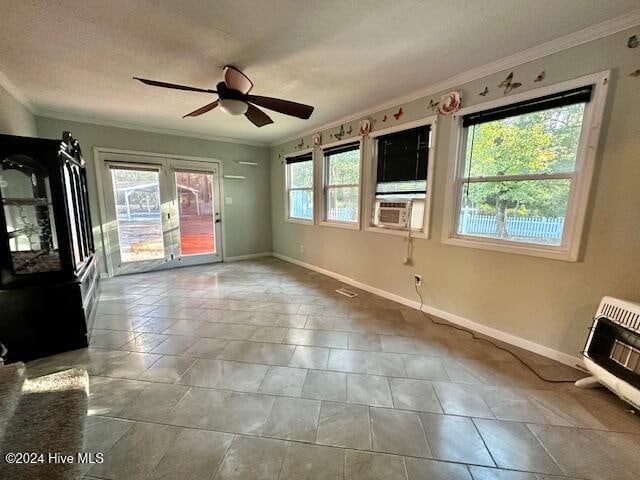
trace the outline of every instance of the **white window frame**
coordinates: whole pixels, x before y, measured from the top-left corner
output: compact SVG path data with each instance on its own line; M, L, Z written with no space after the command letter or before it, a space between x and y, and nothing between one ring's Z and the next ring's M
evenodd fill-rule
M335 227L356 230L360 230L362 214L362 207L363 163L363 142L362 138L354 138L350 138L325 144L320 147L320 153L322 157L321 183L320 198L320 219L319 224L323 226ZM359 183L351 185L340 185L339 187L358 187L358 217L356 222L348 222L332 220L327 220L327 197L326 192L327 188L332 188L332 186L327 184L327 159L325 155L325 150L334 147L353 143L359 143Z
M373 215L375 210L377 179L377 137L423 126L430 126L430 137L428 147L428 158L425 201L423 224L421 229L411 229L411 237L428 239L430 235L430 222L433 193L433 177L436 147L437 121L437 115L433 115L418 120L371 132L368 137L370 148L370 170L368 178L367 208L365 213L367 220L366 231L395 235L406 237L409 230L408 228L400 228L396 229L380 227L373 224Z
M585 217L592 180L605 103L610 75L610 71L604 71L520 94L462 109L455 114L452 119L451 155L445 199L445 204L442 242L446 244L474 248L534 256L573 262L578 261ZM562 240L559 246L542 245L468 235L457 234L458 217L460 212L461 190L463 186L467 129L462 126L462 120L465 115L589 85L594 85L591 102L586 103L576 158L575 170L568 175L559 175L572 180L568 201ZM549 174L546 178L557 178L559 174ZM530 176L522 175L522 180ZM485 180L493 179L486 176Z
M286 222L308 225L315 225L316 200L315 185L315 156L313 148L306 149L292 152L283 156L284 176L284 205L285 209L284 214L284 218ZM297 188L291 189L290 186L289 169L286 160L295 157L308 154L308 153L312 153L312 184L310 188ZM311 219L307 219L292 217L290 216L289 201L289 192L292 190L310 190L312 193L313 202L312 215Z

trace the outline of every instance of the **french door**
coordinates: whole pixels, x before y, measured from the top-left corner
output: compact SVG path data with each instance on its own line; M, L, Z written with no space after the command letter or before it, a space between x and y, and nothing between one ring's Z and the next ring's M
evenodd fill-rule
M181 265L190 265L222 261L221 226L218 165L199 162L172 160L171 165L171 189L175 196L171 218L176 220L171 224L172 242L174 249L174 261Z
M102 177L104 200L104 213L107 220L103 226L109 273L115 275L222 261L221 222L219 180L219 164L214 162L184 160L151 156L100 152L104 164Z

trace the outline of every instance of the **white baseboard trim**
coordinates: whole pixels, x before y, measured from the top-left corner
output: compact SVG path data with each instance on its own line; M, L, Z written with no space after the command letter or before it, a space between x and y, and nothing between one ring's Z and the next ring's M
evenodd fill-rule
M272 252L260 252L262 253L257 253L242 255L238 256L224 257L224 262L232 262L246 260L259 258L264 257L269 257L273 255Z
M423 305L423 311L450 322L507 343L557 361L563 364L585 370L582 359L528 340L479 323L458 315L427 305ZM420 309L420 303L418 302L366 284L341 274L274 252L272 256L331 277L350 285L415 309Z

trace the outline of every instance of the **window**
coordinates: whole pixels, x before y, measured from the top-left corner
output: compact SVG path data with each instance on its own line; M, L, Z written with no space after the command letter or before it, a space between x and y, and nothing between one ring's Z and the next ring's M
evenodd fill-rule
M448 233L451 242L486 248L573 260L577 259L577 252L593 165L595 146L589 139L591 127L601 122L593 116L601 116L606 78L600 74L601 86L592 81L570 88L558 86L551 94L547 88L544 95L525 94L523 100L478 111L460 111L457 119L460 130L453 204L453 221Z
M312 151L301 155L286 158L286 178L287 200L287 218L296 221L313 222L313 160Z
M359 216L360 152L360 142L327 148L323 151L324 155L324 221L333 223L337 222L347 224L358 224Z
M379 204L383 201L412 199L410 223L409 228L420 232L424 228L427 196L427 183L431 129L431 125L423 125L418 127L405 130L377 136L375 149L376 165L375 199L372 222L374 226L379 226Z

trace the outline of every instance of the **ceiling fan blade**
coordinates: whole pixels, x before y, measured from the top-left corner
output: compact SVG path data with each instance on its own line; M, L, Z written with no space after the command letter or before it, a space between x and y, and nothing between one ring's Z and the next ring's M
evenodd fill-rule
M261 127L273 123L273 121L266 113L254 106L248 103L248 109L245 115L252 123L258 127Z
M303 119L308 119L311 115L314 109L314 107L299 103L270 97L251 95L247 96L248 101L268 109L281 113Z
M239 91L244 94L246 94L253 88L253 84L249 78L243 73L238 69L229 65L224 67L223 74L224 72L224 81L228 88Z
M209 111L210 111L218 106L219 100L215 100L215 101L200 108L194 111L183 116L183 118L189 117L193 117L201 115Z
M181 90L208 93L217 93L217 90L206 89L170 83L153 80L145 79L137 77L132 77L135 79L147 85Z

